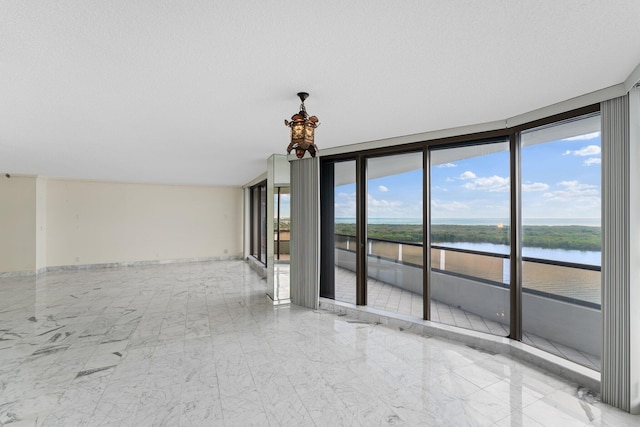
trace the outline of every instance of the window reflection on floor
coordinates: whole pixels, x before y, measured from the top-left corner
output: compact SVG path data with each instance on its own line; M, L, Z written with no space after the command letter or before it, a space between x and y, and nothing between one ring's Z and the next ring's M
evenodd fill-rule
M368 281L368 307L369 307L422 319L423 296L371 278ZM447 304L436 301L432 301L431 309L432 321L451 325L480 332L489 333L494 335L507 336L509 332L507 326ZM599 357L565 346L530 333L524 333L523 338L524 343L595 370L600 370L601 361ZM355 280L355 273L343 268L336 267L336 300L355 304L355 289L350 285L346 286L342 284L352 284Z

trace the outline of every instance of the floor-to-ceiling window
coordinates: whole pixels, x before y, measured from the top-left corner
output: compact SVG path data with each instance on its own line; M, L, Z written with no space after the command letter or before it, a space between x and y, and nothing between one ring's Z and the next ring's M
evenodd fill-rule
M438 148L431 151L430 191L431 211L431 265L430 272L431 294L431 320L443 323L503 336L509 335L510 290L509 286L510 224L510 157L508 140L502 139L494 142L479 144Z
M335 284L335 300L356 304L356 215L356 163L353 159L349 161L335 162L333 170L333 205L335 250L334 254Z
M290 187L276 187L274 190L274 260L279 261L288 261L290 258Z
M266 265L266 252L267 232L266 222L267 214L266 210L267 208L266 181L265 181L250 187L250 254L262 263Z
M522 235L523 341L527 343L596 369L600 367L601 327L600 305L601 293L601 222L600 115L589 115L525 131L521 134L522 154Z
M389 311L419 317L423 316L423 200L423 153L418 152L370 158L367 162L367 246L366 244L368 277L367 284L367 305Z
M599 369L600 317L600 145L598 104L579 110L497 131L355 153L322 159L325 182L321 193L323 257L331 260L321 276L321 296L491 334L510 337L594 369Z

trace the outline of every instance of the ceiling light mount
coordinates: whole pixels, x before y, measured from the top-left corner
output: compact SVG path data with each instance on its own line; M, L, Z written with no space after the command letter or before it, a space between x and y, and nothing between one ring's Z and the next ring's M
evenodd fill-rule
M298 158L303 158L307 150L313 158L318 150L314 142L314 129L320 124L317 117L308 115L305 108L304 101L309 97L309 93L305 92L298 92L297 95L301 100L300 111L292 116L290 121L284 120L285 125L290 127L290 143L287 149L287 155L294 149Z

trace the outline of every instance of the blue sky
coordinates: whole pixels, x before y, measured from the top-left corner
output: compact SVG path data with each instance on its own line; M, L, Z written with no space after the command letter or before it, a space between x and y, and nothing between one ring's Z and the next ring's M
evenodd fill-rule
M600 218L600 132L524 147L522 151L522 202L524 218ZM456 161L432 167L431 177L431 205L433 218L509 218L509 155L508 150L496 153ZM368 213L370 218L420 218L422 209L422 170L414 170L405 173L369 180ZM337 186L335 198L336 217L355 217L355 184ZM434 160L438 153L433 152Z
M280 197L280 214L281 218L289 218L290 216L290 195L291 194L287 193L285 194L281 194ZM277 195L275 196L274 207L277 202Z

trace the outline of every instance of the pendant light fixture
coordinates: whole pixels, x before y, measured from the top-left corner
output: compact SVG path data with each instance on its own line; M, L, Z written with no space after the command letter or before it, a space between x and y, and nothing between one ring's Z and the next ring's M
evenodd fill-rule
M309 94L305 92L300 92L296 95L301 99L300 111L292 116L290 121L284 120L285 125L290 127L290 143L287 149L287 154L294 150L298 158L304 157L307 150L313 158L319 150L314 142L314 129L320 124L317 117L308 115L305 108L304 101L308 98Z

